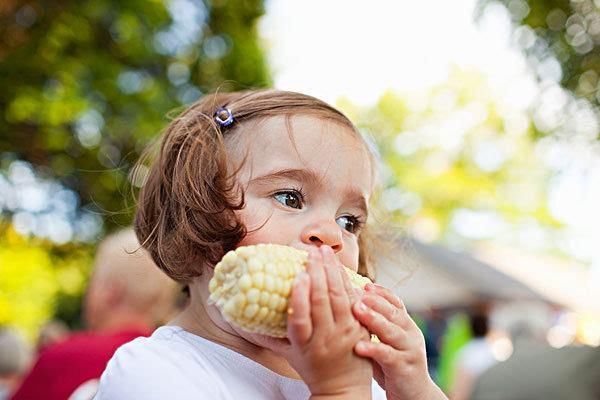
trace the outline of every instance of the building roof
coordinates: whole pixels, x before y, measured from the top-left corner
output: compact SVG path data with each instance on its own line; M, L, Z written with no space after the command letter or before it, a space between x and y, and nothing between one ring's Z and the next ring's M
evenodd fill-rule
M379 283L394 290L411 310L425 310L431 308L440 308L466 306L482 300L533 300L554 303L553 299L533 289L518 279L498 269L493 265L479 260L469 254L452 251L443 247L411 240L400 245L392 257L381 260L377 270L377 279Z
M503 246L491 244L477 246L473 251L474 256L492 266L497 270L516 279L536 292L571 310L589 315L600 316L600 278L593 269L579 262L563 259L546 254L535 254Z

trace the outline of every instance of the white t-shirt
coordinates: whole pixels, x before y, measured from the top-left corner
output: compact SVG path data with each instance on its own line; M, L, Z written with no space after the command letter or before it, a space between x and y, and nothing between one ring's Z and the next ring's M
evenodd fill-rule
M459 351L457 355L457 365L475 376L479 376L486 370L497 362L497 361L492 352L490 344L483 338L475 338L469 342L462 348Z
M148 338L139 338L120 347L109 362L101 377L96 400L166 399L170 400L205 399L217 400L264 399L284 399L289 400L308 399L310 395L308 388L303 381L281 376L258 363L225 347L188 332L177 326L164 326L159 328ZM382 400L386 398L384 391L373 381L373 400Z

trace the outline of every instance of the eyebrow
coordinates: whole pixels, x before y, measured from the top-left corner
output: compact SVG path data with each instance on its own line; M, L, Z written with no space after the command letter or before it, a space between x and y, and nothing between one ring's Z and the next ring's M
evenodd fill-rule
M251 179L249 183L267 184L282 180L292 180L300 182L306 182L309 184L317 186L321 184L322 179L312 170L296 169L282 169L284 170L279 170Z
M292 180L301 183L306 183L311 186L323 186L322 178L315 172L311 170L301 169L284 169L268 173L250 180L248 184L269 185L284 180ZM367 216L368 214L368 208L366 198L357 187L352 186L347 192L347 195L353 205L357 207Z

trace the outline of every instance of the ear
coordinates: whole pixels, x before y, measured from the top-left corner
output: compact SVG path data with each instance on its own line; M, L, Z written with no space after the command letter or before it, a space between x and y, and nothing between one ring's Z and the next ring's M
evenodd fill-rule
M119 281L115 280L106 285L104 289L103 298L105 307L109 310L119 307L123 302L125 291L124 283Z
M97 282L92 279L89 283L85 293L84 304L82 312L84 321L89 329L93 329L97 326L98 320L98 315L100 306L103 301L101 297L103 293L99 290Z

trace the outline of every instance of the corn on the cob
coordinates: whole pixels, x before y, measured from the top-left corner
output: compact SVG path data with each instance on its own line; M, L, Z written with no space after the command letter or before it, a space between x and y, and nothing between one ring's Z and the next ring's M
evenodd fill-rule
M276 337L285 337L287 332L287 317L288 301L295 276L304 269L307 262L307 252L286 246L271 244L261 244L241 247L227 253L214 269L214 275L209 284L210 297L209 302L217 305L226 320L248 331ZM362 289L370 280L344 267L353 286Z

